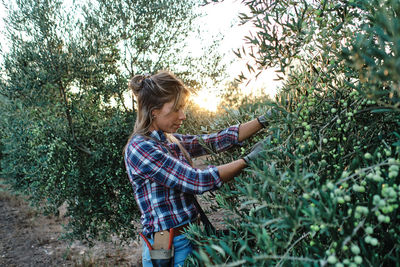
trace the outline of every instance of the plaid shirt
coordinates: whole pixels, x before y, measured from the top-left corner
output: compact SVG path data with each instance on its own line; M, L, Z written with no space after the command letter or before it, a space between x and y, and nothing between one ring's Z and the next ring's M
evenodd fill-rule
M149 138L136 134L130 141L125 153L125 164L129 178L133 186L135 198L141 211L141 221L144 228L142 232L146 235L178 226L184 222L193 221L198 215L196 208L188 194L200 194L221 187L223 183L215 166L209 166L204 170L193 168L187 161L177 144L167 142L166 137L162 131L152 131ZM201 139L209 147L218 153L227 149L238 143L238 132L239 126L235 125L217 133L199 136L174 134L192 157L196 157L208 154L199 141Z

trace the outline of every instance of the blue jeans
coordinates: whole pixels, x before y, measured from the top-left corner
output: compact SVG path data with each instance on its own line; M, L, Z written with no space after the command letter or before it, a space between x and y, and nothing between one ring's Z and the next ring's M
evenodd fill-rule
M173 243L174 247L174 267L184 266L183 265L186 258L193 250L192 244L190 242L185 236L186 235L182 234L181 235L174 237ZM143 240L142 251L142 261L143 267L151 267L153 266L151 261L150 254L149 250L145 242ZM147 238L151 245L153 245L153 239Z

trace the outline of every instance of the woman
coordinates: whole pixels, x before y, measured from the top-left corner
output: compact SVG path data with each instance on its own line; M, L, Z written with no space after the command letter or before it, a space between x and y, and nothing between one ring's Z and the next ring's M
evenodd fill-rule
M200 144L200 140L217 152L223 151L241 142L267 125L263 116L246 123L233 126L214 134L197 136L175 134L186 118L184 110L189 91L180 80L171 73L166 71L162 71L154 75L150 76L137 75L131 80L129 85L137 99L138 108L137 117L133 132L124 150L125 162L129 178L133 186L135 198L141 211L141 220L143 227L142 236L149 241L149 245L158 247L162 236L170 230L174 229L173 243L175 256L174 261L175 266L182 266L187 255L191 253L192 247L189 241L182 233L189 223L197 221L198 212L193 200L193 195L220 188L224 182L232 180L241 170L247 166L249 160L257 156L262 147L259 143L248 156L220 166L210 166L203 170L197 169L192 166L191 158L207 154L206 150ZM152 266L148 245L143 244L143 266Z

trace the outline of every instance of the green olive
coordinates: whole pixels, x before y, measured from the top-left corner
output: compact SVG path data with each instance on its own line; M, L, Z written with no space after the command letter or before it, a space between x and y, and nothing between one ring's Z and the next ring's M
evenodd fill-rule
M364 158L368 160L372 158L372 155L368 152L364 154Z
M327 263L334 264L338 261L337 260L336 256L332 255L329 256L327 261L329 262Z
M361 264L363 260L362 259L360 256L355 256L354 258L354 262L359 265Z
M373 233L373 228L369 226L365 229L365 231L366 233L371 234Z
M352 245L351 248L352 253L357 255L358 254L360 253L360 248L356 245Z
M370 243L372 246L377 246L379 242L378 241L376 238L371 238Z

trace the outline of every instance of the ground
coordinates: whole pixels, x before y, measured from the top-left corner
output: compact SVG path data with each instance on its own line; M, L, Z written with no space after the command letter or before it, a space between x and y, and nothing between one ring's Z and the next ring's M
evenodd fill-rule
M72 242L65 240L61 240L60 237L63 231L62 224L67 222L65 218L44 216L35 211L22 196L16 195L8 191L3 180L0 180L0 266L14 266L18 267L27 266L123 266L141 266L141 249L138 241L125 246L116 245L111 242L97 242L93 248L81 242Z

